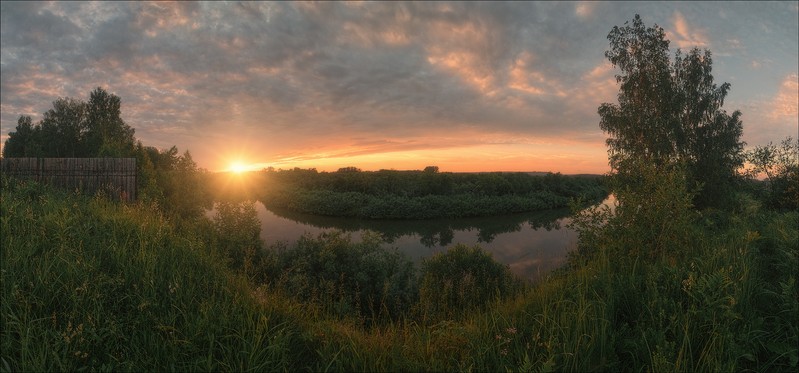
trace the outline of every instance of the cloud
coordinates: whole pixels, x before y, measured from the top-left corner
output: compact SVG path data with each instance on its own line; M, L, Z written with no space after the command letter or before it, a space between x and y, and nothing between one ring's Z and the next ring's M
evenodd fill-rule
M693 28L687 21L681 12L675 11L672 18L672 22L674 31L667 31L667 37L680 48L690 48L697 47L701 48L709 46L708 38L705 30Z
M575 14L579 17L585 19L590 17L593 15L596 2L587 2L578 2L575 6Z
M246 148L267 158L333 156L342 157L457 148L459 143L472 149L523 146L565 138L578 139L581 144L604 144L595 109L603 102L613 102L616 89L612 67L603 60L607 31L637 12L674 24L669 36L677 46L723 44L730 53L716 60L720 68L737 53L746 54L743 66L753 61L767 65L764 56L776 61L752 73L778 68L783 58L754 50L771 44L748 37L757 30L739 30L732 18L744 16L739 4L729 5L726 24L692 24L685 15L718 14L718 9L701 4L689 9L678 3L514 2L253 2L231 3L209 2L65 2L43 3L1 2L2 60L0 134L13 130L19 114L39 116L55 98L66 96L84 99L98 85L122 97L123 116L143 142L161 147L190 148L199 163L207 162L228 149ZM796 53L790 38L781 48ZM763 12L784 13L784 9L765 7Z
M799 122L799 77L796 73L784 78L781 84L778 92L771 102L771 111L770 116L776 120L781 120L790 125L796 127Z

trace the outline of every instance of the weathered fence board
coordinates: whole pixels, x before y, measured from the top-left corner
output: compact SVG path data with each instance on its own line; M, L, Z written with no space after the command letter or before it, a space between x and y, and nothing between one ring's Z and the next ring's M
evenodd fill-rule
M0 169L4 175L34 180L61 188L72 189L77 189L87 193L94 193L98 191L104 191L127 202L135 201L137 197L136 158L3 158L0 162Z

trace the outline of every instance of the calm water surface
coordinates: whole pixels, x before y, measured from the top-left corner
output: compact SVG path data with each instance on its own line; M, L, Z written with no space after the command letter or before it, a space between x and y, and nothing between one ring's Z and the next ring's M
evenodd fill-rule
M333 230L341 230L349 233L354 241L359 241L364 231L368 230L380 233L384 240L383 246L387 249L395 248L406 254L416 263L455 244L479 245L485 250L491 253L494 259L509 266L512 272L524 278L535 280L564 264L568 252L576 248L578 234L567 227L569 210L564 209L490 217L422 220L371 220L311 215L276 209L268 209L259 201L254 204L261 223L261 237L267 246L282 241L291 246L304 234L316 235ZM611 196L601 203L612 205L616 200Z

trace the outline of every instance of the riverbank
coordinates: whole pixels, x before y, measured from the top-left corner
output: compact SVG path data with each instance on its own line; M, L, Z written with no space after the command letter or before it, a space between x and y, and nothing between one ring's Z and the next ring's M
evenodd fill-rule
M266 172L262 175L264 190L258 197L266 206L317 215L353 217L369 219L420 219L489 216L554 209L568 207L572 200L580 199L589 204L596 203L607 197L608 193L600 176L567 176L549 173L543 175L524 173L444 173L429 169L425 171L403 171L383 170L375 172L366 172L355 169L329 173L297 169Z
M644 256L615 256L611 245L623 245L629 237L620 236L570 260L568 267L535 286L496 283L500 297L485 296L470 269L481 268L493 278L505 278L506 274L477 250L464 247L431 260L457 268L447 277L418 277L419 284L450 291L407 293L396 302L377 299L370 315L362 305L343 301L361 299L366 289L348 278L380 279L386 290L401 290L412 284L402 266L390 267L392 256L381 257L367 245L354 244L341 236L316 237L297 247L271 248L257 262L252 255L237 268L231 255L233 237L208 220L176 221L162 216L154 205L121 205L99 197L82 197L32 184L3 183L0 199L2 310L0 326L3 371L93 370L312 371L588 371L691 371L794 371L797 365L798 295L797 212L779 213L761 209L755 201L743 199L741 208L730 214L706 213L686 229L686 245L679 248L680 255L648 259ZM266 255L279 249L295 253L300 262ZM307 288L323 268L332 276ZM339 268L350 272L339 281L331 275ZM280 272L259 272L259 268L281 268ZM462 302L480 298L480 304Z

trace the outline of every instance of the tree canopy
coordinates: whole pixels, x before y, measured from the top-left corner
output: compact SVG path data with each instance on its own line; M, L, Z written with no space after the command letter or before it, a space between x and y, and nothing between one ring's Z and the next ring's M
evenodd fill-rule
M88 102L66 97L55 100L52 108L43 114L43 118L38 124L33 124L30 116L20 116L16 130L10 133L3 149L3 157L97 157L110 156L114 157L131 156L135 153L134 129L127 125L121 117L121 98L98 87L91 94Z
M610 136L607 140L610 164L619 179L635 179L633 171L640 168L632 164L642 162L657 167L669 167L679 165L685 168L688 182L701 188L694 201L697 206L717 206L722 205L736 177L736 171L743 163L742 123L740 110L729 114L721 108L730 89L729 82L716 86L713 79L711 51L694 48L684 54L678 49L672 62L670 58L669 42L660 26L646 27L637 14L631 24L627 21L623 27L614 26L608 36L610 47L604 55L621 72L615 76L619 84L618 103L603 103L599 108L600 128Z

